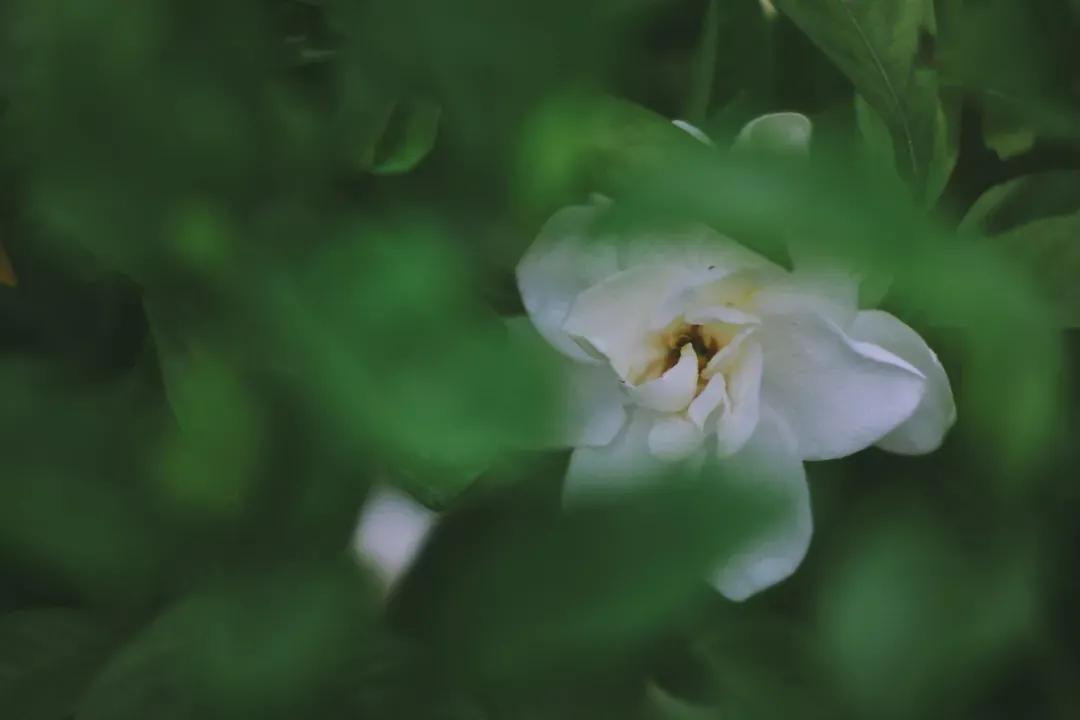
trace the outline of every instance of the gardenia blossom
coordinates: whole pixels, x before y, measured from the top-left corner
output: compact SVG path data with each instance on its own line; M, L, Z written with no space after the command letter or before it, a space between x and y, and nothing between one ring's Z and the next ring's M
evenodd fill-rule
M574 448L566 476L567 501L595 500L649 481L680 463L704 472L730 472L766 484L785 499L783 520L717 569L712 582L725 595L738 601L789 576L804 558L813 530L803 461L841 458L873 445L895 453L918 454L936 450L956 416L948 377L935 354L914 330L886 311L858 309L857 282L851 273L797 265L790 271L703 225L685 226L677 232L639 232L619 237L601 234L599 221L606 208L602 204L566 208L553 215L517 267L518 284L531 325L567 360L566 418L558 443ZM758 133L798 144L809 141L809 123L802 117L789 114L761 119L740 136L745 143Z

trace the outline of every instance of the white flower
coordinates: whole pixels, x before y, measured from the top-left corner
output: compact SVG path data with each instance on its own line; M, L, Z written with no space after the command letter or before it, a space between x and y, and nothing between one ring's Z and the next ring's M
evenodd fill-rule
M935 450L956 417L949 381L937 357L916 332L887 312L857 309L857 282L849 273L796 266L791 272L704 226L689 226L675 233L638 232L624 237L597 236L598 219L607 209L596 205L564 208L548 221L517 267L518 286L533 327L569 361L568 415L560 443L574 448L566 478L567 500L594 499L647 481L675 462L690 463L707 473L717 459L755 482L770 483L787 501L783 521L717 570L712 581L723 594L738 601L789 576L803 559L813 530L803 461L839 458L873 445L898 453L917 454ZM771 148L806 148L810 124L801 115L785 114L758 119L739 136L743 143L763 137Z

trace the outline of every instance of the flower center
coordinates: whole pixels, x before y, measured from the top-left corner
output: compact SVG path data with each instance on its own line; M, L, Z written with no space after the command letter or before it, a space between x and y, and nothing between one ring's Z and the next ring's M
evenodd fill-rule
M699 374L703 372L709 361L721 348L719 340L712 334L704 332L703 325L689 325L683 324L667 337L665 343L668 349L664 359L662 374L676 365L680 358L682 348L689 343L696 354Z
M705 375L705 370L712 358L734 338L734 330L723 324L690 324L680 318L652 338L656 354L638 375L637 383L648 381L659 377L674 367L680 360L684 346L690 345L696 355L698 376L698 391L702 390L708 379Z

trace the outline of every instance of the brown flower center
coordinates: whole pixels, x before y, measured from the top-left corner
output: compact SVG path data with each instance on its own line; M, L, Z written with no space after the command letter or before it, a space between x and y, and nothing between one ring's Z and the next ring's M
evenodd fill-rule
M709 361L721 347L714 335L704 333L702 325L687 325L683 324L669 339L665 338L668 349L664 359L662 374L676 365L679 361L682 349L686 344L690 344L697 357L699 375L703 372Z
M687 323L680 318L658 334L654 339L657 354L638 376L638 383L657 378L675 366L679 361L684 347L689 344L696 355L698 375L698 391L702 390L708 379L704 376L704 372L710 361L734 336L733 329L723 324L713 324L703 325Z

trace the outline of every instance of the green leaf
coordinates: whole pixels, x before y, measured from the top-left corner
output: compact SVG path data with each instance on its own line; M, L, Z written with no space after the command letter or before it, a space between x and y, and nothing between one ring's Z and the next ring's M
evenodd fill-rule
M538 213L545 216L561 205L577 201L591 193L615 195L629 182L675 162L681 156L715 152L662 116L634 103L606 96L558 97L538 110L527 127L517 174L518 190Z
M356 567L343 558L340 563L301 568L279 568L250 577L235 577L193 593L166 609L158 618L115 655L89 688L76 715L77 720L185 720L223 715L227 717L298 717L321 705L341 672L363 650L374 615L375 594Z
M437 138L441 115L441 106L433 100L412 96L359 83L357 87L346 88L339 112L339 124L347 156L353 167L370 173L388 175L405 173L415 168L432 150Z
M918 194L929 205L940 195L956 162L956 109L940 99L937 74L932 68L936 29L933 3L929 0L777 0L776 5L796 23L832 60L850 79L858 92L888 127L893 139L897 167L902 177L912 182Z
M699 127L704 121L708 112L714 84L717 65L719 34L721 18L718 0L709 0L704 19L702 31L691 76L692 80L684 114L685 120Z
M436 142L441 114L441 106L436 102L425 99L412 99L396 102L393 106L386 128L374 150L371 172L378 174L400 174L412 170L431 152Z
M1080 212L1071 215L1048 217L1022 225L992 238L1008 256L1022 263L1029 271L1034 283L1043 296L1053 303L1059 319L1064 326L1080 327L1080 228Z
M251 503L257 485L258 455L263 433L250 393L243 380L252 370L239 371L234 360L213 343L213 337L199 336L177 320L175 309L147 297L144 302L147 319L155 344L165 395L178 425L163 443L157 489L178 509L206 516L238 518Z
M1005 113L992 105L985 105L982 114L983 142L1003 159L1014 157L1032 149L1037 139L1037 132L1034 124L1013 114Z
M987 191L975 202L962 222L960 227L991 235L1000 233L1031 221L1051 216L1067 215L1080 211L1080 170L1061 170L1026 175L996 186Z
M658 479L656 488L550 516L538 511L536 502L521 501L528 488L506 487L507 500L483 503L446 519L397 593L395 613L400 622L413 625L441 650L449 672L469 674L497 684L520 682L535 672L585 672L617 661L678 619L706 587L706 579L718 562L777 520L782 500L769 494L768 488L713 476L707 482L673 477Z
M81 694L114 641L113 633L97 619L77 610L56 608L19 611L0 617L0 703L4 716L19 720L65 720L71 717Z
M1080 325L1080 240L1080 170L1062 170L1027 175L991 188L978 199L961 223L961 228L988 236L990 242L1028 271L1034 285L1055 307L1058 321L1069 327Z

